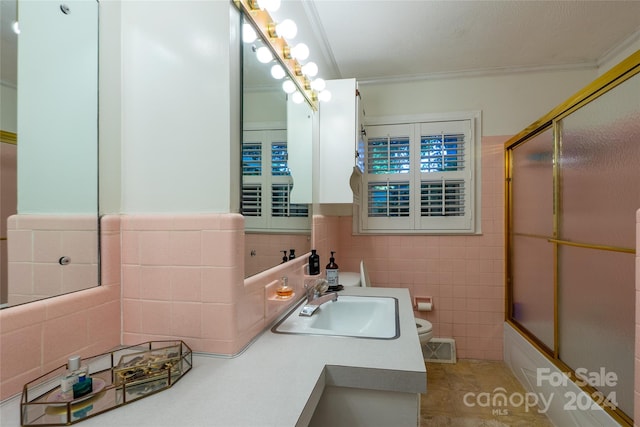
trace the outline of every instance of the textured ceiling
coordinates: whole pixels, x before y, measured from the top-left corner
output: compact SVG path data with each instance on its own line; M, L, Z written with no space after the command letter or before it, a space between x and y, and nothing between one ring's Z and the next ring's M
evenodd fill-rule
M448 74L477 74L551 68L594 67L613 49L640 38L640 0L624 1L523 1L517 0L495 1L373 0L303 0L306 15L323 47L325 59L329 61L338 77L355 77L361 80L376 80L426 78ZM291 6L284 0L283 9Z
M594 67L616 48L640 39L640 0L616 0L602 1L580 0L563 1L519 0L444 0L283 0L282 10L274 15L277 19L292 18L300 24L299 39L312 47L312 59L321 64L321 71L326 78L340 78L355 77L362 81L429 78L444 76L561 68ZM0 0L3 41L17 37L8 29L15 15L15 1ZM7 67L10 61L2 61L2 81L15 83L15 69ZM2 54L10 53L13 45L2 43Z

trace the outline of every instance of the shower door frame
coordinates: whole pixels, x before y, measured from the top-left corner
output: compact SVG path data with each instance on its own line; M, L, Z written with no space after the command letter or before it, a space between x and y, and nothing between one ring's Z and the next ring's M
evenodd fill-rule
M559 221L558 208L560 204L560 186L558 161L562 135L561 120L565 118L634 76L640 73L640 51L637 51L619 64L574 95L505 143L505 263L505 285L506 289L505 308L505 321L517 331L563 372L571 372L571 378L575 378L575 370L560 359L559 342L558 266L559 248L563 246L572 246L618 252L636 254L635 248L617 247L569 241L558 239ZM512 186L513 168L513 150L549 129L553 131L553 230L551 236L532 236L538 238L543 238L553 245L553 348L551 348L517 321L514 315L513 280L514 269L513 262L513 218L513 190ZM605 411L623 425L633 426L633 419L620 410L613 410L603 402L599 402ZM593 386L575 383L590 396L597 391Z

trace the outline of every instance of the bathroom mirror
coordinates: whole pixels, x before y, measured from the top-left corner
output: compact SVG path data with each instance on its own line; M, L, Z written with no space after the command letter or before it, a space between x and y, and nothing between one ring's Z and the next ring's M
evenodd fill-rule
M308 203L294 203L293 197L298 201L306 201L304 195L297 195L293 188L303 188L304 180L302 170L298 178L290 163L292 156L300 157L298 146L308 145L310 154L314 112L307 103L293 104L282 89L283 80L278 80L271 76L271 68L278 63L275 59L266 63L259 62L257 55L258 50L265 46L261 39L243 43L242 128L242 201L241 211L245 217L245 277L251 276L281 263L284 256L288 258L292 248L297 257L310 251L311 213L310 177L308 181ZM306 168L298 168L310 172L312 162L309 156ZM249 20L243 18L243 25L251 25Z
M18 136L12 158L7 143L2 143L2 238L2 293L2 308L8 307L99 285L98 222L98 23L99 3L95 0L74 0L62 2L20 0L1 2L2 66L2 130ZM19 36L10 29L18 18L20 31ZM5 221L8 215L13 215L8 227Z

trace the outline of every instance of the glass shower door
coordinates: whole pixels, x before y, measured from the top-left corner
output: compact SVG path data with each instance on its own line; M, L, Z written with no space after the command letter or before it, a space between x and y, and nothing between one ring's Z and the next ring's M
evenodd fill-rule
M635 258L633 251L635 244L636 211L640 208L640 181L637 173L640 162L640 79L633 77L565 118L561 122L562 139L559 160L560 181L559 196L560 203L558 237L558 295L559 359L575 370L582 369L586 372L612 372L617 379L607 382L601 381L593 386L606 395L614 392L619 409L633 417L635 321Z

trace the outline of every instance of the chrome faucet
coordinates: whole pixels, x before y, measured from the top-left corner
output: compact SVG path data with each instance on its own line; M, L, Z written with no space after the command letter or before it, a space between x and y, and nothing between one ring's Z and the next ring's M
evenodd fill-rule
M299 315L308 317L313 315L322 304L331 301L335 301L339 298L337 292L325 293L328 288L328 281L321 279L312 284L305 284L307 300L306 304L302 308Z

